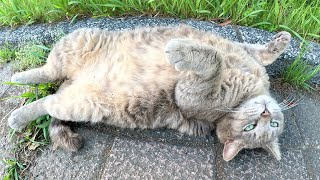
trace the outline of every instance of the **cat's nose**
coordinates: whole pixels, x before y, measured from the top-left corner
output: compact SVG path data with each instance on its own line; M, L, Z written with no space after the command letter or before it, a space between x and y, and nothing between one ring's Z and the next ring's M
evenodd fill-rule
M270 112L266 109L261 113L262 114L260 115L265 117L270 115Z

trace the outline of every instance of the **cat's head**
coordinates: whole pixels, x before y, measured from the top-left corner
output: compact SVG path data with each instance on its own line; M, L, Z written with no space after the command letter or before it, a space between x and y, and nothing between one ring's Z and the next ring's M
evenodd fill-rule
M280 149L278 143L278 136L282 133L284 126L284 118L283 114L279 105L271 96L267 95L261 95L250 99L244 102L238 107L232 111L229 115L217 124L217 134L220 141L224 143L223 158L224 160L228 161L234 158L241 149L246 148L263 148L267 150L273 154L277 160L281 160L281 156Z

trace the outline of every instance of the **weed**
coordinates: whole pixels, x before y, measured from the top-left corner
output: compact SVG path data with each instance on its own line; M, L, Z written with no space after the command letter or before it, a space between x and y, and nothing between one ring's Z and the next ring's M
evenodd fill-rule
M16 49L11 47L8 45L4 46L4 47L0 49L0 65L8 62L14 59L16 55L15 52L16 54Z
M5 174L3 178L3 180L19 180L19 174L18 172L23 169L26 168L17 160L13 158L11 159L3 159L2 161L3 163L6 167Z
M283 81L288 83L297 87L301 87L308 90L313 90L313 89L309 84L310 79L312 79L320 70L320 64L315 67L310 65L306 62L302 61L301 59L306 50L307 44L302 45L302 49L297 57L294 61L294 62L289 65L286 70L283 71L281 75Z
M51 120L51 118L49 115L45 115L39 117L26 126L23 132L19 133L12 129L10 129L9 134L10 139L13 139L14 135L16 135L16 145L12 150L16 154L27 149L32 151L42 146L48 145L50 143L49 130L48 131ZM29 85L28 84L30 91L24 93L18 96L7 97L10 98L21 98L25 99L24 105L31 103L39 98L41 98L53 93L57 90L58 86L59 85L48 83L47 84ZM10 179L19 180L19 175L18 171L24 169L23 163L19 163L17 159L7 159L3 160L6 165L6 174L4 179ZM24 86L21 84L13 83L9 82L4 82L3 84L18 86ZM28 161L24 163L28 166ZM19 154L15 156L20 157Z
M49 133L48 128L52 118L48 115L43 116L39 117L30 123L24 130L24 132L19 133L12 129L9 132L9 137L13 138L14 134L17 142L15 147L12 149L15 153L26 150L36 150L38 147L46 145L50 143ZM37 45L33 43L31 44L22 46L16 53L17 57L14 61L18 67L23 67L19 69L23 69L27 66L22 66L27 64L32 67L38 67L38 62L42 64L46 60L48 53L51 49L46 46L42 45ZM25 85L16 83L8 82L4 82L3 84L11 85L16 86L28 86L29 91L17 96L6 97L9 98L23 98L24 100L23 104L26 105L55 92L59 86L56 84L47 83L45 84L36 84L38 85L31 84ZM8 159L3 161L6 165L6 174L5 179L19 179L19 175L18 171L24 169L23 165L15 159ZM30 61L26 61L28 57ZM19 155L16 156L19 157Z
M27 43L23 45L22 45L15 54L16 56L15 60L13 62L13 67L15 70L22 71L28 69L35 68L39 66L45 62L46 60L47 49L42 45L37 45L33 43Z
M24 137L23 138L23 140L19 143L27 143L27 145L30 149L34 149L40 145L44 145L49 143L49 136L48 129L51 119L50 115L47 115L39 117L28 125L23 133L18 136ZM13 96L7 98L21 98L25 99L24 104L25 105L44 97L55 92L58 88L58 84L45 83L47 84L30 85L26 85L29 87L30 91L24 93L18 96ZM21 84L12 83L10 82L4 82L3 84L18 86L21 86Z

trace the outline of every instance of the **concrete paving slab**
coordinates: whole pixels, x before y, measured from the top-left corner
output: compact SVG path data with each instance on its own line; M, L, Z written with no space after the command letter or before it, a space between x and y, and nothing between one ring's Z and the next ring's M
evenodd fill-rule
M137 129L124 128L120 128L100 123L100 124L83 123L79 123L74 126L84 127L98 131L107 133L111 135L121 137L119 138L124 138L136 140L150 141L168 144L185 146L198 148L201 147L208 147L215 143L218 143L218 140L216 136L214 130L211 135L203 136L192 136L185 134L180 133L175 130L163 128L153 129L143 129L135 128Z
M150 142L145 142L133 140L116 138L110 156L107 160L107 164L103 175L104 179L199 179L215 179L214 161L215 153L212 149L200 148L193 148L182 146L177 146L160 143Z
M289 179L294 180L308 179L307 168L303 155L302 150L290 150L282 149L282 160L278 161L270 155L264 150L260 149L255 149L253 150L243 150L232 160L228 162L223 161L222 156L218 155L217 167L218 169L218 179L236 180L241 179L252 180L256 180L260 179L267 180L283 179L285 180Z
M293 112L291 111L283 111L285 119L285 125L284 130L280 137L279 138L279 142L281 146L281 148L291 148L295 149L296 148L300 148L304 146L304 141L303 143L302 138L299 130L296 124L296 123ZM272 96L276 99L278 103L282 102L283 100L287 98L287 96L283 95L280 90L273 88L271 88L271 92Z
M304 144L299 130L297 126L294 118L291 117L293 116L292 112L284 112L285 122L285 127L283 133L281 134L279 138L279 142L281 146L281 148L285 148L288 149L288 148L292 149L303 148Z
M320 135L319 131L320 127L320 102L315 100L311 98L313 97L306 97L299 105L287 111L292 114L291 117L295 120L303 138L305 145L320 145Z
M307 159L308 165L308 169L312 180L313 179L320 180L320 146L313 148L306 149L305 154Z
M104 166L105 157L107 157L109 153L114 139L113 137L100 132L93 131L85 129L78 129L74 131L80 133L84 140L84 144L82 149L78 152L71 153L60 149L56 151L52 151L49 147L43 150L42 154L35 160L34 165L30 169L30 173L28 179L49 179L67 179L65 180L74 179L100 179L101 171Z

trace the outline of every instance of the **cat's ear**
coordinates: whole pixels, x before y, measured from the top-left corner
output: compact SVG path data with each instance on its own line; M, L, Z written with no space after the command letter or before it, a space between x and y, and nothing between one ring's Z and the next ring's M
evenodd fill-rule
M240 143L236 141L232 140L229 140L229 139L224 143L223 158L225 161L229 161L233 159L243 147L244 146Z
M271 152L271 153L278 161L281 160L281 156L280 147L278 143L278 139L275 140L266 145L263 148L270 152Z

